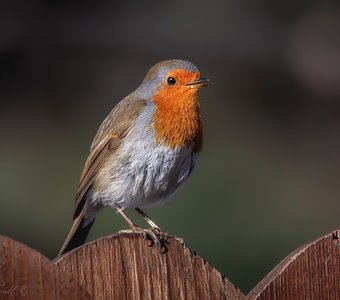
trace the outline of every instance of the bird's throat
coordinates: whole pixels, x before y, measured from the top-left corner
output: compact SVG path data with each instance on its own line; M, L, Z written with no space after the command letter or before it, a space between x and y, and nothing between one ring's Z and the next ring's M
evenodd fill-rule
M153 97L156 107L154 118L154 124L156 132L156 142L168 145L172 148L176 147L181 148L185 146L192 148L194 152L200 152L202 145L202 129L199 106L197 90L183 89L174 90L161 90Z

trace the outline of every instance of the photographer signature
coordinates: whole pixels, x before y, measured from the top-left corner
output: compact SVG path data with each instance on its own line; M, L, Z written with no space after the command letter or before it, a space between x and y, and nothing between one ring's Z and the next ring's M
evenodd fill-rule
M16 295L23 296L27 294L27 286L24 285L20 286L18 285L6 286L6 284L0 284L0 298L2 294L3 295L11 295L9 296Z

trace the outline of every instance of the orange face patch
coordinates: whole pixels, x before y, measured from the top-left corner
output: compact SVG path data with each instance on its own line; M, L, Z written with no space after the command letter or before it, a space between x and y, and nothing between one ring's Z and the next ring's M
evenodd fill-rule
M199 78L200 77L200 73L198 72L194 72L186 71L182 69L176 69L168 73L166 77L172 77L176 79L176 85L168 87L178 88L195 80Z
M175 78L176 82L174 85L170 85L165 81L160 90L154 95L153 100L156 105L155 119L154 122L157 135L156 138L158 143L162 141L169 145L171 148L189 146L196 152L201 151L202 141L202 130L198 98L198 88L190 88L185 85L199 78L200 74L197 72L191 72L180 69L171 71L167 74L167 78L171 77Z

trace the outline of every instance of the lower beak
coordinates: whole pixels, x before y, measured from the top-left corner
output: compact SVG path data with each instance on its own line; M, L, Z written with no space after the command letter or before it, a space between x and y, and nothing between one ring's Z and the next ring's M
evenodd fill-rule
M200 78L198 79L193 81L187 84L184 85L188 87L191 88L196 88L206 86L208 85L210 80L207 78Z

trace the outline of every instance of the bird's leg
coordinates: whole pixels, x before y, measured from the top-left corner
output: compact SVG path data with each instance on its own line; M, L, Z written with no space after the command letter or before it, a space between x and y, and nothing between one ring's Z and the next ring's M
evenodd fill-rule
M135 224L133 222L124 211L118 204L115 204L115 207L120 214L121 214L128 224L133 232L144 231L141 229Z
M142 212L155 226L151 229L143 229L137 226L128 216L121 207L117 204L114 205L117 210L123 217L127 222L134 233L139 232L143 232L144 238L150 240L151 242L150 246L151 246L155 243L161 248L162 252L163 253L167 252L167 248L165 244L165 240L159 237L160 236L157 235L162 233L160 229L151 219L147 217L147 215ZM159 231L158 234L152 230ZM149 224L152 226L150 223Z
M161 233L162 231L158 225L148 217L146 213L139 208L134 209L140 214L151 227L157 231L159 232L157 233Z
M166 249L165 244L167 240L167 233L164 233L156 223L150 219L146 213L139 208L134 209L140 214L151 227L150 231L149 229L149 233L153 238L156 237L157 237L157 239L153 241L156 242L161 248L165 247ZM151 231L154 234L150 234Z

